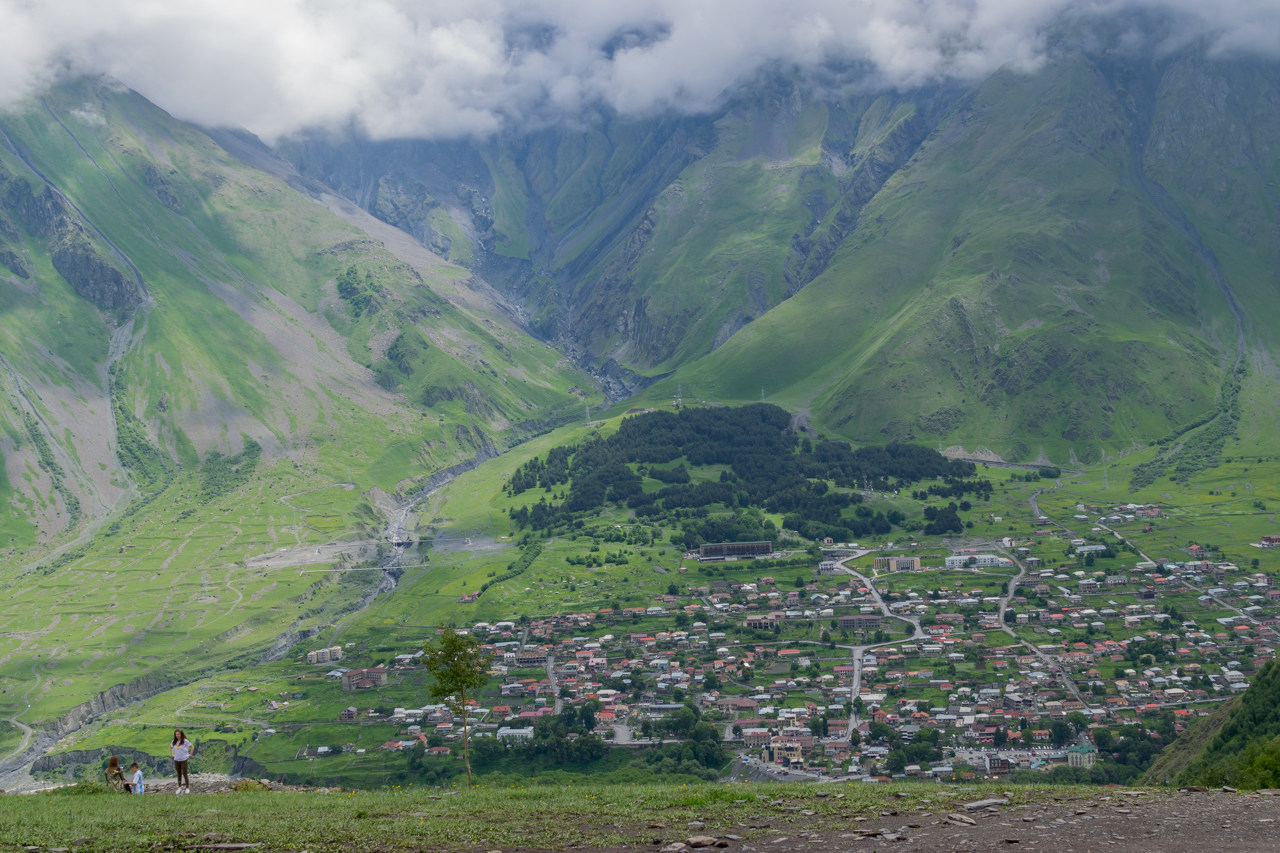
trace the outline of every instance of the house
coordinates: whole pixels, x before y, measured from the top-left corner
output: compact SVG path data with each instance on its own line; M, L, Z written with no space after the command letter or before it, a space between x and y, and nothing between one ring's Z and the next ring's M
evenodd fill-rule
M872 613L870 614L856 614L840 615L838 623L838 627L842 630L853 630L870 631L879 630L881 626L881 614Z
M545 651L534 649L519 652L516 657L516 663L519 668L528 668L541 667L546 665L548 656Z
M385 685L387 681L387 672L385 668L378 667L376 668L364 668L347 671L342 676L342 686L344 693L359 689L371 689Z
M945 567L949 569L972 567L996 567L1013 565L1010 560L995 555L985 554L951 556L945 557Z
M1094 766L1097 760L1098 752L1096 748L1092 745L1077 745L1068 746L1067 753L1067 761L1069 766L1088 768Z
M1006 693L1003 698L1003 706L1005 710L1021 713L1033 713L1035 710L1035 696L1029 694L1025 695L1018 693Z
M769 730L765 728L751 728L743 730L743 739L745 746L751 749L756 749L765 747L770 743L772 736Z
M717 708L723 712L730 713L741 711L745 711L754 712L758 707L759 703L752 699L744 697L723 697L716 702Z
M917 556L908 557L902 556L891 556L887 557L873 557L873 570L894 572L903 571L919 571L922 566L921 557Z
M342 648L338 646L332 647L316 650L307 653L306 658L308 664L320 664L341 661L345 655Z
M698 550L698 560L715 560L734 559L745 557L767 556L774 550L772 541L760 541L758 542L724 543L705 544L700 546Z
M353 706L349 706L340 713L339 721L354 721L358 718L359 712L357 708Z
M519 741L532 739L534 732L534 728L530 726L524 728L504 727L500 727L497 732L496 737L500 740L510 740Z

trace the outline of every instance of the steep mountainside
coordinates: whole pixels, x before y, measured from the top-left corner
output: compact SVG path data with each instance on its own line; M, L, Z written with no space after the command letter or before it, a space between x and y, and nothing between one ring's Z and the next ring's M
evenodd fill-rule
M0 123L4 136L0 159L0 354L7 405L1 412L5 525L12 554L104 515L135 492L158 489L178 471L195 472L211 452L233 455L256 442L267 464L284 457L316 467L329 454L345 468L367 469L407 436L396 463L370 475L383 488L469 457L571 411L592 391L588 379L522 330L469 273L424 252L403 257L272 177L246 167L192 127L177 122L129 91L87 83L52 91Z
M413 560L398 545L415 537L405 522L411 497L449 467L481 460L606 400L589 377L518 322L518 312L482 282L345 202L331 196L326 207L119 86L100 80L59 86L0 119L0 538L0 716L43 728L36 752L86 720L219 667L279 658L297 642L384 594ZM389 569L335 574L335 564Z
M743 89L716 115L680 121L625 122L598 114L582 128L503 137L486 146L300 137L280 148L303 172L347 192L376 216L414 231L494 282L585 365L636 390L660 379L647 398L670 396L679 383L702 399L730 402L767 398L807 412L813 424L862 442L904 438L993 450L1008 459L1090 463L1221 415L1207 438L1174 442L1146 475L1200 465L1239 427L1231 413L1242 382L1274 389L1274 336L1253 318L1276 316L1280 270L1276 182L1280 69L1254 58L1209 58L1197 43L1171 53L1132 46L1135 31L1160 44L1163 23L1124 20L1059 26L1045 66L1030 75L1003 70L972 88L834 96L802 80L775 73ZM423 230L429 220L436 235L466 233L447 247Z

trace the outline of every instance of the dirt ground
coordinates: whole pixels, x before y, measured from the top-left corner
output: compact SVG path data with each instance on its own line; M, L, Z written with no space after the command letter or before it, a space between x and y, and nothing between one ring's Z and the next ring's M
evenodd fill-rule
M791 853L802 850L894 851L900 853L960 853L964 851L1029 849L1062 853L1084 853L1111 848L1156 853L1208 853L1212 851L1280 851L1280 796L1250 795L1214 791L1127 796L1118 794L1016 806L998 806L966 811L962 800L940 803L938 811L887 812L858 824L856 829L830 831L801 817L745 825L717 826L711 824L690 833L729 841L728 848L766 853ZM661 830L649 829L651 849L683 853L685 838L666 837L658 847Z

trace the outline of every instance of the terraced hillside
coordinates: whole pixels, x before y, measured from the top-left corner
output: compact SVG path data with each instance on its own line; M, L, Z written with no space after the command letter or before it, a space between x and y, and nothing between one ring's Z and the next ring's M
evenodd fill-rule
M173 119L131 91L101 80L56 88L0 120L0 387L0 534L0 714L57 731L121 702L234 661L252 663L386 588L377 571L336 579L290 567L389 560L383 536L398 507L435 472L483 458L604 400L587 375L523 328L514 311L483 283L335 198L333 212L280 180L235 159L203 132Z

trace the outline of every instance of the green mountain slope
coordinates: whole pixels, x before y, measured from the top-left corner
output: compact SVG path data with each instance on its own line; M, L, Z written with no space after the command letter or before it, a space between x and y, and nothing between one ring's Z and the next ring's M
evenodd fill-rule
M588 376L524 328L513 310L463 268L369 234L279 179L233 157L203 132L172 118L134 93L104 80L56 87L0 121L0 382L5 402L0 408L0 678L0 714L49 723L88 701L59 725L66 727L112 703L98 694L120 685L145 693L230 662L249 664L330 623L387 587L381 573L302 574L295 567L378 561L390 517L431 474L497 452L605 400Z
M1140 478L1203 466L1241 426L1231 413L1239 381L1274 388L1274 343L1260 318L1274 316L1280 263L1274 232L1277 66L1261 60L1209 58L1197 43L1171 53L1120 47L1134 25L1159 42L1162 24L1104 21L1064 22L1052 32L1049 60L1033 74L1002 70L972 88L837 96L783 75L766 76L741 90L717 114L679 126L595 116L592 128L505 135L488 146L306 137L289 141L281 149L303 172L337 187L389 222L403 224L376 198L398 180L434 186L443 210L471 234L468 262L527 309L580 363L632 392L662 378L642 399L670 397L680 385L702 399L736 403L766 397L806 413L815 426L859 441L916 440L996 453L1006 459L1088 464L1223 416L1198 439L1170 446ZM645 129L662 145L630 145Z
M1245 692L1193 729L1195 751L1170 751L1148 770L1146 780L1152 784L1174 783L1218 786L1225 784L1249 788L1273 788L1280 784L1280 717L1277 713L1277 700L1280 696L1280 669L1273 660L1261 667Z

